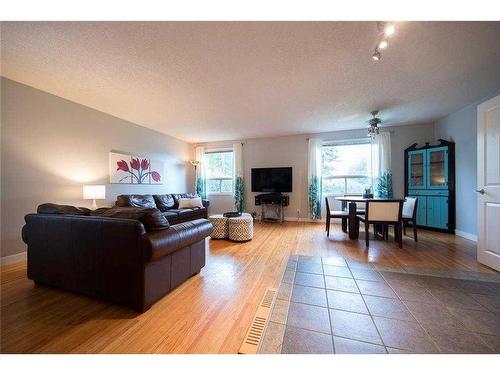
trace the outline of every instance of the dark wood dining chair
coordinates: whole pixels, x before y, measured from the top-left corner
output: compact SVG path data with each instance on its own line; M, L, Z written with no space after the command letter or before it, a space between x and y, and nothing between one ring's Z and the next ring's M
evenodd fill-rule
M416 221L417 211L418 198L414 197L406 197L403 205L402 216L402 220L403 232L406 236L406 227L411 223L413 230L413 237L416 243L418 242L417 233L417 225Z
M330 207L328 197L325 197L326 209L326 227L327 237L329 237L331 218L340 218L342 223L342 230L343 232L347 232L347 226L349 213L346 211L340 210L342 211L335 211L330 209Z
M377 225L387 229L389 225L393 225L395 233L395 241L398 242L399 247L402 248L402 212L403 202L400 200L374 200L372 201L367 201L365 215L357 215L356 229L359 233L359 221L363 222L365 225L365 243L368 248L369 244L369 230L370 224Z

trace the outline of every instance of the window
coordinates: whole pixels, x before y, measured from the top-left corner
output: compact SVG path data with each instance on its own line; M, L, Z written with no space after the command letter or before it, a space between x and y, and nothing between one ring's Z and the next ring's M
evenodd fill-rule
M233 191L233 151L217 151L215 152L206 152L204 156L206 179L206 186L207 194L231 194Z
M355 194L363 193L365 188L371 186L371 146L368 140L352 140L354 141L325 144L322 148L322 191L323 195L332 195Z

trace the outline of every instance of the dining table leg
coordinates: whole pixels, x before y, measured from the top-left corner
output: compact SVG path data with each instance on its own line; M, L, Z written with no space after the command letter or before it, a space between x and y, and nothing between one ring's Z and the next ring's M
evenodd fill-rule
M355 202L349 202L348 207L349 216L348 227L349 238L352 239L356 239L358 238L358 234L356 228L356 218L357 206Z

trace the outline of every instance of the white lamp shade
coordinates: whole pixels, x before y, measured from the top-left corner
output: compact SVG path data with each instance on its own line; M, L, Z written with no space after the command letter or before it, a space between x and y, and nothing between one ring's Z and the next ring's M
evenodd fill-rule
M105 185L84 185L83 188L83 199L105 199Z

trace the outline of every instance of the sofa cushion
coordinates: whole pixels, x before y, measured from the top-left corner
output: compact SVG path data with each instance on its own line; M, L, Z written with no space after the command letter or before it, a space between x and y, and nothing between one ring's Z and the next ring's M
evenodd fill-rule
M167 218L170 217L177 217L178 215L178 214L177 210L167 210L169 211L162 212L162 215Z
M168 211L171 212L178 214L179 216L188 215L186 214L191 214L196 210L194 210L191 208L187 208L183 209L173 209Z
M78 207L67 205L60 205L52 203L46 203L39 205L37 209L37 213L42 214L55 214L76 215L87 216L90 214L91 210L87 208L82 207Z
M115 207L111 208L101 208L91 212L91 216L95 216L128 219L139 220L144 226L147 231L154 231L168 229L169 227L169 222L158 209L154 208L119 207Z
M175 202L175 206L173 208L177 209L179 206L179 200L182 198L194 198L199 197L199 195L195 193L182 193L178 194L172 194L172 196Z
M157 208L155 201L152 195L143 195L133 194L131 195L119 195L115 204L116 206L121 207L125 207L150 208Z
M161 212L166 211L170 209L175 208L176 203L172 195L173 194L164 194L160 195L153 195L157 207Z
M171 254L180 249L198 242L209 236L213 228L212 224L207 219L199 219L172 225L166 235L164 236L160 233L148 233L145 237L145 254L147 254L147 259L156 260L160 259L165 256Z
M167 212L162 212L162 215L170 222L171 219L175 219L179 216L177 212L169 211L165 211Z
M180 198L179 203L179 209L188 208L199 208L203 207L202 201L201 197L196 197L194 198Z

